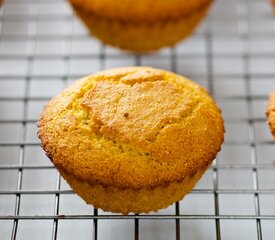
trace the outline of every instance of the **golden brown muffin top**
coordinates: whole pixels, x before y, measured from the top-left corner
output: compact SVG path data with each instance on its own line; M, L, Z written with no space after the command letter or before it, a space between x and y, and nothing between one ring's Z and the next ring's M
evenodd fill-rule
M204 89L192 81L173 73L147 67L127 67L104 71L84 78L74 83L49 102L42 113L38 124L39 128L39 136L42 142L42 146L56 167L92 184L101 184L105 186L113 186L121 188L132 188L153 187L183 180L187 175L194 174L202 167L208 166L215 157L220 148L223 141L224 127L220 111Z
M272 132L274 139L275 137L275 90L273 90L269 98L267 106L266 114L269 126L270 126L271 134Z
M176 19L183 16L187 16L203 9L210 4L214 0L174 0L170 1L166 0L140 0L142 1L129 0L69 0L72 5L77 9L91 13L101 17L105 17L111 19L122 20L139 23L144 22L150 22L170 19Z

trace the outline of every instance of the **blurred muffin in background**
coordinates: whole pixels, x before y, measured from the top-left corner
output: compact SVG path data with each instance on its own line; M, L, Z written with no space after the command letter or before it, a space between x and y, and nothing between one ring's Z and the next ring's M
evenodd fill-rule
M198 24L206 14L213 0L175 0L171 1L161 0L145 0L141 1L125 0L69 0L76 13L83 21L93 35L100 39L105 43L126 50L137 52L146 52L159 49L165 46L171 46L190 35Z

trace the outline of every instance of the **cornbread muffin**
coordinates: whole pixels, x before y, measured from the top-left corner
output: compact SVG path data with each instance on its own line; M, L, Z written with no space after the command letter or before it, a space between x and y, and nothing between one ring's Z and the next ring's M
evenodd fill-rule
M204 89L195 83L181 76L161 70L147 67L127 67L108 70L86 77L74 83L49 102L45 107L40 117L38 124L39 129L38 134L47 155L75 192L81 196L86 202L104 210L126 214L130 212L138 213L147 212L164 208L176 201L181 200L194 186L211 163L220 149L223 141L224 130L223 121L219 109Z
M112 45L119 48L136 52L145 52L155 50L165 46L171 46L190 35L198 24L206 14L213 0L175 0L171 1L163 0L145 0L141 1L125 0L69 0L74 10L86 25L92 34L103 41L104 43Z
M270 127L271 132L274 138L275 138L275 90L273 90L269 98L266 111L266 115L267 117L268 123Z

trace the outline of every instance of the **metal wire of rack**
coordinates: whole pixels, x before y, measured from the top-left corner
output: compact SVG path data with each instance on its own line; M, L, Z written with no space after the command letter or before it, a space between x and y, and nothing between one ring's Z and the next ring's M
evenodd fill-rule
M267 1L251 0L216 1L211 12L206 20L192 37L173 48L167 48L153 55L130 55L104 45L88 35L85 29L74 15L65 0L6 0L5 5L0 11L0 239L183 239L275 239L275 152L274 143L265 122L264 109L268 94L275 85L275 22ZM217 159L192 192L181 201L168 208L155 213L123 216L118 214L106 213L88 206L73 193L44 155L36 135L36 122L44 103L70 83L80 77L102 69L125 65L148 65L166 69L186 75L206 87L222 109L227 132L223 148Z

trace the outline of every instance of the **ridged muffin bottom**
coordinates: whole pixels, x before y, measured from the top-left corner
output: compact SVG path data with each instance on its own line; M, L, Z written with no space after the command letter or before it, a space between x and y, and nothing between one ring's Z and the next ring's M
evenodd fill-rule
M132 212L135 213L146 213L165 208L177 201L181 200L184 196L190 192L207 168L202 168L194 175L187 175L182 182L172 182L168 185L164 186L159 186L152 188L131 189L131 188L122 189L115 187L110 187L112 186L105 187L99 184L90 184L86 181L79 180L71 174L67 174L63 169L58 169L61 174L71 187L75 193L76 193L88 204L92 204L96 208L104 209L104 211L110 211L110 212L127 214Z
M157 50L165 46L172 46L189 36L193 32L195 28L205 15L212 2L211 0L207 5L203 6L194 12L176 19L161 21L157 21L153 23L148 23L140 22L140 23L109 19L95 15L94 13L88 12L81 8L73 6L76 13L82 20L93 35L101 40L105 43L126 50L137 52L145 52Z

